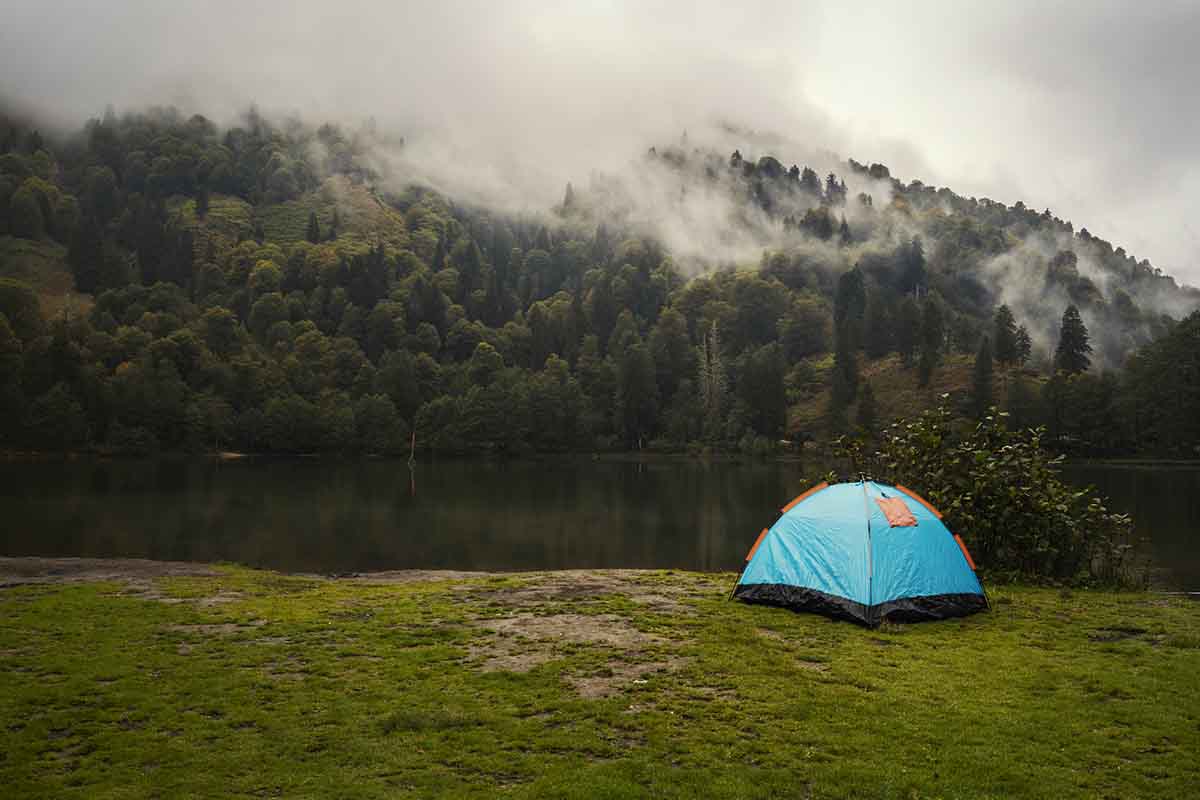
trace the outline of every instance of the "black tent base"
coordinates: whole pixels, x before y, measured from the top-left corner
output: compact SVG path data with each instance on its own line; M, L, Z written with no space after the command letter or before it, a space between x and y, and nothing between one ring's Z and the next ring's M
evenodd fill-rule
M986 609L987 603L983 594L948 594L905 598L869 606L844 598L811 589L783 584L740 584L735 589L733 597L747 602L787 608L796 611L817 613L837 619L847 620L869 627L876 627L882 622L906 623L937 620L965 616Z

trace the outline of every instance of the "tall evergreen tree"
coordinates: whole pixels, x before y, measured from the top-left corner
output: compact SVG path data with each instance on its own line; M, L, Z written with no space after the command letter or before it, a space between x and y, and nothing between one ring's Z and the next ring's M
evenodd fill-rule
M866 307L866 293L861 269L856 267L842 274L838 280L835 297L834 314L835 338L845 339L848 348L853 352L861 348L863 323Z
M864 331L864 349L868 358L873 359L881 358L892 350L895 343L890 316L885 299L879 291L874 291L868 295L865 314Z
M971 398L972 410L977 419L982 419L994 402L993 371L993 352L989 337L985 335L982 339L974 363Z
M341 221L338 209L335 207L333 211L328 237L329 241L335 241L340 234Z
M941 361L945 335L944 317L939 302L931 295L927 295L922 310L920 345L921 349L918 380L920 387L928 386L934 370Z
M1017 363L1018 359L1017 338L1017 327L1011 309L1006 305L1001 305L996 311L993 321L994 353L996 362L1003 366L1011 366Z
M103 246L103 236L98 221L90 215L77 226L72 236L68 251L68 262L74 275L76 290L83 293L95 293L98 289L100 272L104 257Z
M915 359L920 339L921 323L921 314L919 306L911 296L906 296L900 302L896 316L896 349L900 354L905 366L911 367Z
M306 232L306 240L314 244L321 242L321 236L319 222L315 211L311 211L308 220Z
M1090 354L1092 350L1087 329L1081 318L1078 309L1073 305L1069 305L1065 311L1062 320L1059 340L1055 355L1054 366L1057 371L1070 375L1085 372L1090 366Z
M1023 325L1018 327L1015 338L1016 364L1023 367L1028 361L1032 354L1032 344L1030 336L1026 328Z
M902 293L909 293L925 285L926 281L925 259L923 244L919 236L914 236L906 246L902 244L899 250L900 272L899 288Z

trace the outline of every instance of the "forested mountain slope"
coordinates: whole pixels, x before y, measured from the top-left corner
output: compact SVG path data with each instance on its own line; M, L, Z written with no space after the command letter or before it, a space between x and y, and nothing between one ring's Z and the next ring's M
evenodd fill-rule
M825 176L766 154L719 153L683 142L650 150L626 172L567 187L561 204L536 216L465 204L413 182L404 169L404 142L374 131L270 121L253 112L225 131L202 117L158 110L93 120L79 133L49 138L29 121L0 117L0 441L9 448L238 449L261 451L407 451L414 427L418 449L449 453L705 447L763 452L857 428L865 431L951 392L964 414L1006 404L1022 424L1047 423L1060 446L1087 452L1186 451L1196 443L1171 434L1195 405L1197 375L1172 370L1162 353L1179 351L1170 338L1191 335L1200 293L1054 215L895 180L884 166L850 162ZM1130 411L1148 400L1136 386L1165 369L1179 391L1151 420ZM1120 371L1130 356L1156 339L1130 373Z

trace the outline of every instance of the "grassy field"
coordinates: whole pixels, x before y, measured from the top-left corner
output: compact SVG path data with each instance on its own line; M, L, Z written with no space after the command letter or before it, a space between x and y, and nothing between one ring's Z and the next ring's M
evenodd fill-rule
M892 354L876 360L860 359L861 380L871 384L875 396L877 419L883 423L911 415L914 410L934 407L944 393L962 397L970 392L975 356L955 353L946 355L933 373L929 386L921 388L918 384L919 374L916 366L905 367L899 355ZM815 375L814 385L824 387L789 409L788 430L793 432L819 430L829 409L831 396L830 375L833 365L832 353L812 361ZM994 380L995 401L1004 404L1007 382L1016 375L997 370ZM1028 368L1019 373L1038 392L1046 376ZM847 409L847 418L853 422L857 413L857 404Z
M808 615L725 601L732 576L661 572L582 572L509 575L383 574L361 578L321 579L222 567L157 569L155 565L57 564L50 584L29 561L0 559L0 782L5 797L483 797L1118 798L1195 796L1200 772L1200 604L1156 595L992 587L993 611L963 620L869 630Z
M0 277L11 278L28 283L37 294L45 317L52 318L69 305L73 314L82 315L88 313L92 305L91 295L80 294L74 291L74 279L66 262L67 250L65 246L49 240L34 241L10 236L0 236Z

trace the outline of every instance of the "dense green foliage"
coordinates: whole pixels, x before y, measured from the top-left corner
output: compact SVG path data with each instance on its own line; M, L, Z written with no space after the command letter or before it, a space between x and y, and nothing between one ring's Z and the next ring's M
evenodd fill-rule
M894 423L881 432L878 451L868 452L860 442L843 440L843 448L857 470L863 470L871 476L915 489L945 515L947 526L965 539L978 564L992 575L1118 582L1134 579L1129 558L1133 546L1130 516L1110 512L1092 490L1079 490L1064 483L1055 468L1062 457L1052 457L1043 446L1043 430L1011 430L996 408L975 425L957 423L944 403L907 422Z
M887 384L862 393L863 373L897 355L920 407L932 402L939 374L993 335L1001 398L1024 423L1045 422L1061 447L1103 453L1192 446L1161 435L1187 403L1166 404L1152 426L1110 424L1133 391L1118 377L1093 373L1077 358L1058 357L1060 376L1046 383L1029 365L1050 373L1052 344L1032 350L1032 340L1057 342L1060 309L1074 303L1060 351L1112 365L1174 324L1158 307L1194 303L1196 296L1150 266L1052 216L895 180L882 165L847 164L847 178L864 190L853 197L844 179L762 157L756 161L673 147L649 153L642 169L714 193L740 210L729 235L760 237L751 259L680 264L651 227L629 221L609 183L571 189L551 215L523 217L467 206L381 172L373 150L397 145L374 131L270 122L253 111L223 132L205 118L167 110L92 120L81 134L51 140L9 121L0 162L0 242L42 247L42 260L62 253L80 300L48 305L38 277L0 281L1 443L9 447L62 448L403 452L410 447L444 453L703 447L760 452L910 413ZM1034 301L995 310L1005 288L987 277L1018 262L1045 282ZM960 408L970 409L970 386L962 382Z

